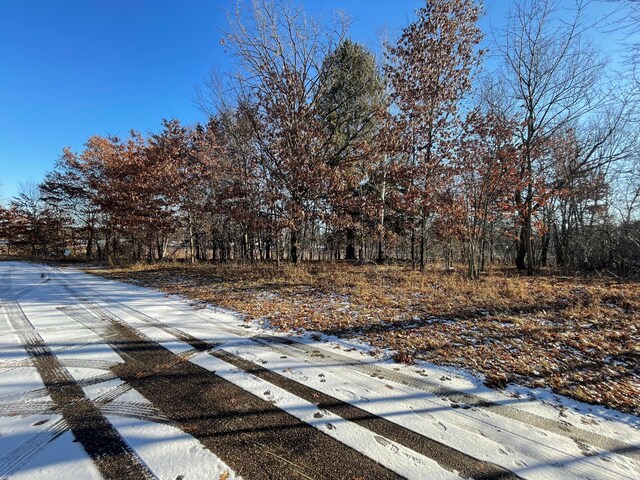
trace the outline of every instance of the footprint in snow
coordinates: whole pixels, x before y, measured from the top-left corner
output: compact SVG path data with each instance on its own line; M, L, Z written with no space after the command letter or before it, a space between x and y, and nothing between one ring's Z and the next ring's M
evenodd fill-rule
M374 435L374 438L378 444L382 445L383 447L387 447L392 453L396 454L399 452L399 448L395 444L383 437L378 435Z
M295 369L287 368L283 371L290 374L294 377L299 381L307 382L308 378L304 373L299 370Z
M427 412L421 410L417 410L413 407L409 407L413 412L415 414L420 417L429 421L436 426L445 433L447 431L447 427L441 422L436 419L433 415Z
M235 349L235 355L242 357L246 359L255 360L259 358L254 354L244 349Z
M350 391L350 390L338 388L334 391L341 394L345 397L347 397L352 400L356 400L359 398L358 397L354 392Z
M337 388L338 389L334 389L334 391L351 400L369 402L369 399L365 397L359 395L349 390L345 389Z
M271 394L271 390L268 390L262 393L266 397L267 402L269 402L274 403L276 398L275 395L273 395Z

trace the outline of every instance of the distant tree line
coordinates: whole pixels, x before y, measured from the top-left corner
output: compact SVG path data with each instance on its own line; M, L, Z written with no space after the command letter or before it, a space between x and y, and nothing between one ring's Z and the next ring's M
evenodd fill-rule
M522 0L514 4L505 30L495 33L490 72L478 22L482 7L472 0L428 0L397 40L385 46L383 59L347 37L348 23L342 18L328 25L306 18L302 10L284 1L256 0L248 11L238 11L223 41L238 66L231 78L212 78L199 98L210 119L205 125L185 126L177 120L164 120L161 131L146 137L133 130L127 138L91 136L80 153L67 148L39 186L24 190L0 211L0 237L8 249L39 257L57 256L68 250L96 260L151 262L180 257L190 262L341 260L365 262L405 262L421 270L434 261L450 268L462 261L473 279L491 264L513 265L531 275L543 266L568 271L608 271L621 276L640 272L640 162L637 82L613 79L604 56L587 41L582 5L572 11L571 22L553 1Z

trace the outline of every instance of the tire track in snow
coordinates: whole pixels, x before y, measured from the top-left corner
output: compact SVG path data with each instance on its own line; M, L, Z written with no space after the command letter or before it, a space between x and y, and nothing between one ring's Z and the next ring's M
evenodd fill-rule
M106 415L112 415L158 423L165 424L174 424L154 406L150 404L139 402L129 402L111 401L103 405L100 405L101 411Z
M384 446L390 446L397 443L436 461L440 466L450 471L456 471L466 478L483 479L515 479L520 478L515 474L494 464L478 460L445 444L424 436L381 417L286 377L269 369L224 350L214 350L209 354L261 379L297 396L302 399L315 405L319 409L331 412L339 417L362 427L373 433L377 442Z
M70 429L64 419L59 419L52 422L47 426L37 432L28 440L22 443L10 451L0 458L0 479L4 480L8 478L21 467L25 464L36 454L67 431Z
M241 335L250 340L267 346L284 354L303 360L312 361L317 364L324 362L339 362L353 370L369 376L416 389L442 398L446 397L453 403L479 408L526 425L569 438L578 444L581 443L604 450L608 450L640 462L640 448L598 433L590 432L570 424L548 418L516 408L487 400L479 396L447 387L426 379L421 379L380 366L375 366L329 350L323 349L290 339L265 334L255 335L240 328L216 324L216 326L230 333Z
M180 330L162 323L150 316L119 303L116 308L131 314L146 324L162 330L190 345L193 349L205 352L246 372L289 392L321 409L328 411L373 433L379 444L389 447L396 443L406 447L435 461L446 470L460 472L463 476L479 479L514 479L520 477L496 465L478 460L442 443L419 434L345 402L294 381L226 351L215 349L218 345L203 341ZM114 318L112 314L98 302L81 295L79 291L57 276L58 282L96 316L105 319ZM81 312L75 312L75 319ZM82 323L89 323L86 318Z
M16 300L23 296L24 296L32 291L36 288L40 286L49 282L50 278L43 273L41 275L41 281L31 285L26 286L20 289L14 291L14 295L13 296Z
M3 396L0 396L0 401L5 402L20 401L36 399L45 397L49 395L47 388L40 388L24 392L19 392ZM111 372L109 372L102 375L99 375L85 379L76 381L79 387L85 387L112 380L119 378Z
M48 390L45 388L37 388L39 389L32 390L25 392L18 392L3 396L0 396L0 401L5 402L11 402L15 400L29 400L41 398L48 396Z
M30 356L53 402L76 439L80 442L105 479L124 479L128 478L147 479L154 479L154 476L134 452L130 448L94 403L89 400L82 389L51 351L22 310L19 304L11 294L11 270L0 277L0 294L9 326L20 333L16 333L20 343ZM50 441L43 442L35 441L36 447L28 448L21 446L17 447L11 458L20 459L7 462L7 475L24 464L27 459Z
M243 328L226 325L221 322L215 323L201 314L196 314L203 320L228 333L244 337L249 340L269 347L285 355L289 355L300 360L310 361L318 365L324 362L338 362L362 374L422 391L441 398L445 397L455 403L486 410L492 413L521 423L533 427L571 439L577 444L584 444L621 455L640 462L640 448L598 433L590 432L573 425L545 417L507 405L503 405L483 398L479 396L447 387L427 379L418 378L380 366L371 365L348 356L291 339L265 334L255 334ZM151 316L120 302L104 297L106 304L144 321ZM180 308L167 302L175 309Z
M55 403L51 401L41 401L37 402L27 401L21 399L17 401L9 402L0 404L0 416L14 416L18 415L23 416L28 415L49 414L53 414L57 413L57 407Z
M109 335L105 340L126 362L113 367L114 372L144 396L176 426L197 439L239 474L258 479L277 478L400 478L385 467L333 439L304 422L281 410L265 399L257 397L210 371L193 363L189 362L125 324L93 302L83 307L65 309L65 313L80 324L87 325L95 324L96 320L109 323ZM340 458L342 463L332 464L328 458ZM206 351L210 345L199 341L198 345Z

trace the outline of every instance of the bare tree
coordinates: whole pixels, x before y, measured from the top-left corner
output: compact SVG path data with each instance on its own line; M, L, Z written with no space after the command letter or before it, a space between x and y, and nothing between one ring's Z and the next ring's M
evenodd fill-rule
M497 38L497 48L502 58L503 66L499 73L499 79L504 85L510 101L504 105L512 117L520 120L521 128L519 133L523 163L522 176L526 182L524 191L515 192L515 202L519 204L522 218L519 247L516 261L518 268L527 270L528 275L534 274L533 229L538 182L536 182L537 163L545 154L545 144L555 134L594 110L603 100L599 87L605 66L605 62L585 39L584 3L579 0L568 18L567 12L560 10L558 3L552 0L520 0L512 7L506 28Z
M628 39L622 42L622 54L629 62L631 68L632 80L635 84L637 90L640 90L640 38L637 37L640 35L640 0L606 0L607 2L616 5L618 8L609 16L613 18L608 23L604 30L608 30L608 34L612 30L617 31L621 31L628 35Z
M253 0L250 18L244 18L240 9L232 20L224 41L238 61L239 67L236 77L237 97L241 102L255 107L255 115L250 115L258 150L258 158L272 181L290 230L290 258L295 264L300 256L301 228L314 213L314 204L321 194L327 179L332 177L331 167L336 167L322 160L324 141L317 136L322 132L315 110L324 62L345 37L348 26L346 19L340 18L330 27L307 18L301 9L295 7L285 0Z
M468 276L473 279L478 279L483 265L484 252L489 241L490 226L501 218L512 214L513 204L509 200L511 190L518 181L517 174L519 159L513 141L514 124L492 111L482 112L478 107L467 115L464 134L461 138L461 144L455 163L455 183L458 190L453 198L454 205L450 208L450 216L460 216L461 231L460 235L467 250Z

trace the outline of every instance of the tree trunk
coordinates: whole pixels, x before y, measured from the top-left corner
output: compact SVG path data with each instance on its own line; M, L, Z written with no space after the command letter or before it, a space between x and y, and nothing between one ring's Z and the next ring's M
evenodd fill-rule
M468 245L468 274L469 278L475 280L479 278L479 271L478 250L476 242L473 240L471 240Z
M299 260L299 254L298 233L297 228L292 228L290 234L290 260L292 264L297 264Z
M534 259L532 239L532 185L530 184L528 188L530 190L528 194L527 203L526 227L527 234L525 238L525 244L527 260L527 276L534 276Z
M86 255L87 259L91 259L93 256L94 231L94 227L89 227L89 235L87 243L86 251Z
M527 235L526 228L523 224L520 229L520 233L519 238L517 242L517 249L515 262L517 270L524 270L527 268L525 260L527 254L526 239Z
M156 237L156 245L157 257L158 261L161 261L164 255L162 254L164 254L162 246L162 242L159 235L157 236Z
M423 272L425 271L426 260L425 256L426 242L426 215L423 211L421 225L420 249L420 271Z
M411 235L411 255L412 269L414 269L415 271L416 265L415 239L415 226L412 226Z
M383 183L381 191L381 205L380 220L378 232L378 259L377 259L379 263L384 263L385 259L384 249L385 229L385 207L386 185L386 171L383 174ZM385 158L386 161L386 155Z
M249 258L248 245L248 232L246 227L243 227L242 243L241 250L241 256L243 260L247 260Z
M189 225L188 229L189 237L189 247L190 263L194 264L196 263L195 252L195 237L191 220L189 220Z
M264 253L264 258L269 261L272 260L271 247L273 239L273 235L271 233L265 238Z
M542 243L540 252L539 265L543 267L546 267L548 262L548 252L550 241L550 237L549 233L547 233L543 236L542 241Z
M276 265L279 272L280 268L280 232L276 230L275 235L275 245L276 253L275 251L276 257Z
M356 236L355 229L349 228L346 232L346 237L347 243L346 247L345 260L351 261L356 260L356 256L354 242L355 244Z
M96 238L95 243L97 252L97 256L99 260L102 260L103 258L103 250L98 240Z

